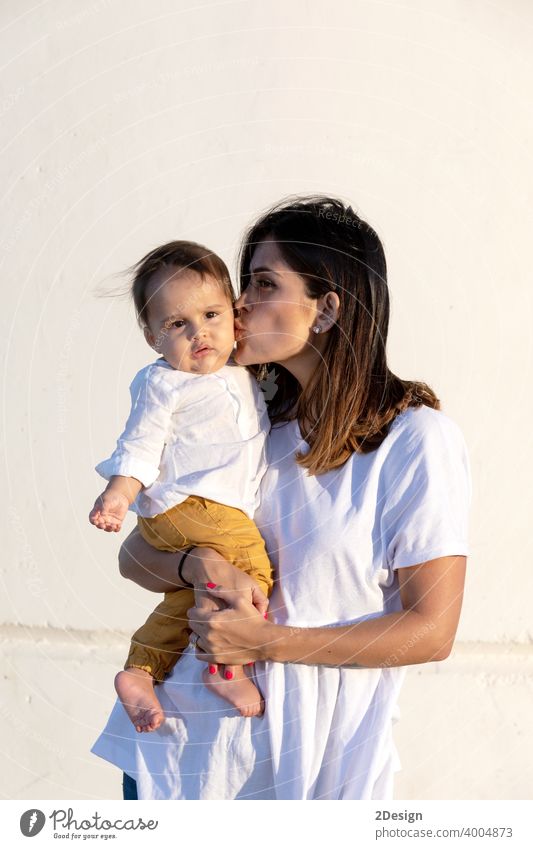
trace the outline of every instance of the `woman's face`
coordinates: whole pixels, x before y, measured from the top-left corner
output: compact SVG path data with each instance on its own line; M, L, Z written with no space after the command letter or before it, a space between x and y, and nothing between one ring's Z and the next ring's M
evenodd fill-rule
M310 329L317 323L318 301L309 297L306 293L304 278L292 270L283 258L275 241L266 240L258 244L251 258L249 283L234 306L241 311L236 321L236 338L238 346L233 358L241 365L259 364L268 362L282 364L294 373L300 371L303 364L316 360L321 341Z

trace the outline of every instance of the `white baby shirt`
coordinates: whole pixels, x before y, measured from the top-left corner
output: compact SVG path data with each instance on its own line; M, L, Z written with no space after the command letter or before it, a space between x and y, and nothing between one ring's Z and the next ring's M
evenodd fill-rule
M165 512L191 495L197 495L242 510L252 519L259 502L259 485L265 470L265 442L270 426L263 395L255 379L246 369L230 362L216 372L204 375L184 372L173 368L162 358L140 370L130 385L131 411L124 430L111 457L96 465L96 471L107 480L114 475L134 477L145 487L130 508L140 516L151 517Z

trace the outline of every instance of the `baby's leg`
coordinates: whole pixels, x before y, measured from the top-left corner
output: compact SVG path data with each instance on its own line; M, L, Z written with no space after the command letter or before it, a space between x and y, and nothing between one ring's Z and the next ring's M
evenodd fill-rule
M169 674L188 644L190 631L185 610L194 605L194 592L182 589L165 594L165 599L150 616L147 621L133 636L129 654L123 671L119 672L115 678L115 689L130 719L138 732L150 732L156 730L164 721L164 713L154 687L155 683L162 681ZM225 606L223 602L202 593L196 606L208 610L218 610Z
M180 526L189 542L213 548L231 563L256 578L264 591L268 592L272 585L271 570L263 541L256 526L242 511L196 496L188 498L186 508L180 506ZM243 716L258 716L264 712L264 701L253 680L251 668L246 669L240 666L225 666L213 664L203 671L202 679L209 689L238 709Z
M260 716L264 711L264 702L260 692L244 667L240 666L219 666L217 671L212 675L207 668L203 671L202 676L204 682L209 689L239 710L242 716ZM225 679L225 671L231 673L232 679Z
M140 521L140 531L147 540L160 549L165 546L179 548L194 545L211 547L232 563L245 571L253 572L256 559L258 578L263 570L270 577L271 569L259 531L243 511L227 507L198 496L190 496L186 501L172 508L163 516ZM242 667L225 667L214 664L203 671L202 678L208 687L235 707L245 716L260 715L264 709L264 704L258 689ZM165 635L151 633L152 639L150 645L165 649L172 648L176 629L164 627ZM198 606L208 609L218 609L226 606L213 597L203 596ZM153 705L151 693L148 717L151 731ZM191 602L181 606L180 617L184 616L186 610L195 605ZM146 661L135 658L134 665L146 665ZM182 600L187 589L175 594ZM162 662L167 663L164 656Z
M117 674L115 681L115 688L126 712L138 732L150 732L156 730L164 721L164 714L153 684L165 679L188 645L190 631L186 614L187 608L194 604L194 593L190 590L182 589L166 593L165 597L141 628L133 635L129 653L124 670Z

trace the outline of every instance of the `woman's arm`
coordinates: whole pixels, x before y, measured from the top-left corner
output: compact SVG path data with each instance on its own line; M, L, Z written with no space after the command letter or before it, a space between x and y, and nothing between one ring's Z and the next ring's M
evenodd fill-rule
M179 579L177 572L182 552L170 552L157 550L144 540L136 527L124 541L119 553L119 568L122 576L153 592L163 593L186 587ZM233 599L238 595L242 596L261 613L265 614L268 607L268 600L253 578L228 562L213 549L196 547L188 555L182 569L182 574L185 579L194 585L196 590L205 590L207 583L224 584Z
M327 628L301 628L276 625L265 620L261 621L240 598L230 609L210 613L194 608L188 611L192 628L199 634L198 658L208 663L225 663L239 665L255 660L269 660L313 665L378 667L401 666L445 659L451 651L460 615L465 575L466 558L462 556L449 556L398 570L403 610L346 626ZM224 589L212 592L214 596L229 601Z
M441 558L411 567L398 569L398 573L403 610L348 626L336 628L307 629L291 634L294 629L286 628L268 651L273 660L347 666L354 665L367 667L400 666L443 660L450 655L458 624L462 602L465 574L466 558L462 556Z

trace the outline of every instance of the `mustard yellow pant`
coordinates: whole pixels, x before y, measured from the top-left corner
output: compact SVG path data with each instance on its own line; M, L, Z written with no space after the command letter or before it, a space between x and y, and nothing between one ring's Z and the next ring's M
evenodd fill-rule
M195 495L166 512L151 518L138 517L138 528L144 539L158 550L175 551L191 546L204 546L212 548L227 560L255 579L262 590L268 597L273 585L271 565L266 553L264 542L257 528L244 512ZM125 667L138 667L149 671L156 680L162 680L170 672L188 644L191 631L188 625L186 611L194 605L194 591L186 588L165 593L164 599L149 617L145 623L133 636Z

